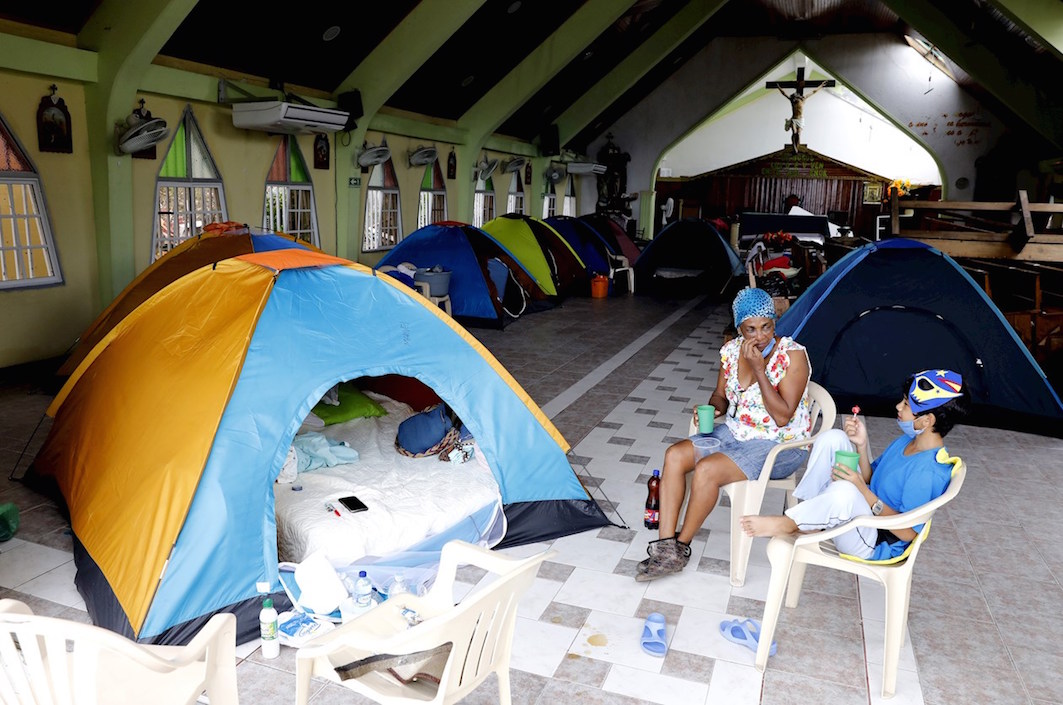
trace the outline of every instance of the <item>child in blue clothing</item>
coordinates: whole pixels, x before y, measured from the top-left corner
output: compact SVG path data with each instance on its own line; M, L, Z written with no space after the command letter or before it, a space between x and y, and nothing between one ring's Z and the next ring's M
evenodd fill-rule
M906 381L904 397L897 405L897 422L904 435L893 441L879 457L871 461L866 427L856 414L845 417L844 430L833 429L818 437L810 453L806 472L794 493L802 501L781 516L744 516L741 521L743 529L749 536L774 536L823 530L849 521L857 516L898 514L915 508L943 494L950 481L952 466L942 439L967 412L971 398L959 373L936 368L918 373ZM866 559L878 560L900 555L922 527L916 526L881 535L869 527L854 528L833 541L840 552ZM859 452L859 472L832 462L837 449Z

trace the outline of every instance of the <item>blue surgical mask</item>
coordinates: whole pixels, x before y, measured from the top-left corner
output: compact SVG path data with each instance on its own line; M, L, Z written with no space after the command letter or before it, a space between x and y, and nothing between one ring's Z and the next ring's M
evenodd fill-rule
M766 359L772 351L774 347L776 342L775 338L772 338L770 343L765 348L762 352L762 357Z
M905 435L911 438L914 438L924 432L927 429L914 429L914 420L904 421L898 419L897 422L900 429Z

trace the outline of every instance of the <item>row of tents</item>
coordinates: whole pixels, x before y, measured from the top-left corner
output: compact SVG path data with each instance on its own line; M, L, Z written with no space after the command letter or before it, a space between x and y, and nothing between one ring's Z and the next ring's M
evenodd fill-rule
M673 222L641 251L617 222L603 215L549 217L544 220L517 214L508 214L486 222L482 228L458 222L443 222L425 226L405 237L376 266L394 268L405 262L419 268L441 267L451 273L449 294L454 317L466 324L500 326L524 313L551 307L568 296L589 294L591 278L596 275L609 275L622 266L633 266L635 292L647 294L690 295L723 291L733 275L741 274L741 265L735 252L711 224L697 218ZM683 286L677 287L660 273L678 273ZM619 288L615 278L609 286Z

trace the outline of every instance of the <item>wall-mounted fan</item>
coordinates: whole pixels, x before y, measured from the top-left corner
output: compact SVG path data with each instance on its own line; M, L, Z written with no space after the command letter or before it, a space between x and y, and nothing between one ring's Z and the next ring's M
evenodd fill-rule
M608 168L603 164L592 162L571 162L567 164L567 169L570 174L586 174L590 173L597 174L605 174Z
M385 144L378 146L372 146L366 143L357 158L359 166L364 167L368 167L380 164L390 159L391 155L390 148Z
M662 213L662 224L666 223L668 219L672 216L674 209L674 201L672 197L668 197L665 202L665 203L660 206Z
M119 155L136 153L151 147L166 139L168 134L167 123L162 118L151 118L150 112L146 111L142 107L130 113L124 124L115 125L114 144L115 153Z
M552 165L544 171L544 177L549 184L557 184L565 177L566 171L563 167Z
M486 181L495 171L499 165L499 158L490 159L485 155L476 166L475 173L475 180Z
M409 153L408 162L411 167L422 166L428 165L436 161L438 152L436 147L428 147L418 146L417 149Z
M503 163L503 173L511 173L516 172L524 167L527 160L522 157L515 157Z

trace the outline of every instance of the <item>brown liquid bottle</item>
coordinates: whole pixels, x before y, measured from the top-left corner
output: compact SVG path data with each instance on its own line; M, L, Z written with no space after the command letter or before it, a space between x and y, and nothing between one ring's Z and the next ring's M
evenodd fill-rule
M644 521L645 528L657 530L659 523L659 497L660 471L656 468L647 483L648 489L648 494L645 506Z

